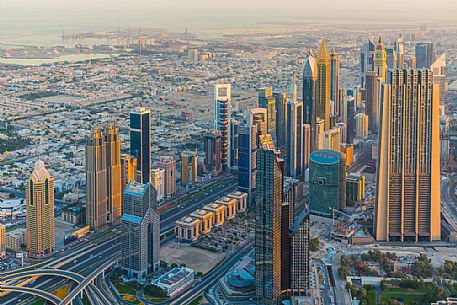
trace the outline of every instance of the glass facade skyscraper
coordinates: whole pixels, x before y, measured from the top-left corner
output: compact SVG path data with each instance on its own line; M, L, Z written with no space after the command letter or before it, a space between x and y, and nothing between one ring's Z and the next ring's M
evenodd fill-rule
M346 164L345 155L339 152L330 150L318 150L310 154L309 179L309 202L311 213L327 217L332 215L332 209L338 210L346 207Z
M141 183L148 183L150 180L151 158L150 141L150 111L144 108L138 108L130 113L130 154L137 158L137 181Z

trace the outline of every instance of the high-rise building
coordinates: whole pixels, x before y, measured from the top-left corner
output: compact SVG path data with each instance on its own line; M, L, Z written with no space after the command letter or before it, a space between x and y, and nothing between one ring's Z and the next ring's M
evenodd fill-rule
M326 41L322 40L317 56L317 72L318 76L317 79L316 102L316 112L315 117L321 119L325 120L325 130L330 129L330 111L331 73L330 58L330 54L327 47Z
M373 134L377 130L378 118L379 118L378 113L378 89L379 85L378 76L375 72L368 72L366 76L366 85L365 89L366 95L366 113L368 116L369 125L369 129Z
M383 45L381 36L380 35L374 54L374 71L378 76L381 80L381 82L385 82L386 80L387 65L386 58L386 50L385 50Z
M218 130L213 130L205 134L204 141L204 146L206 161L206 165L208 172L217 177L222 171L222 139L221 134Z
M161 168L155 168L151 169L151 183L154 188L156 191L157 197L157 201L159 202L164 199L165 191L165 169Z
M394 45L394 47L397 57L397 67L395 68L403 69L404 67L404 45L402 35L400 34L397 40Z
M281 292L287 291L290 287L291 277L290 263L291 257L290 240L289 231L293 221L293 214L294 206L293 195L289 196L291 203L284 199L281 206ZM289 191L293 191L293 187Z
M374 38L373 37L369 39L364 43L363 44L361 48L360 55L359 72L360 84L362 88L365 88L365 81L366 73L370 71L374 71L374 52L376 47L374 42Z
M388 82L382 86L382 118L379 137L377 181L377 198L375 224L375 238L380 241L423 241L440 240L440 128L438 108L439 104L437 88L433 88L432 72L425 70L402 70L398 69L388 71Z
M122 154L124 155L121 155L121 173L122 189L124 189L131 180L135 180L136 176L137 163L137 159L134 157L126 154Z
M432 42L422 42L416 44L415 48L416 68L418 69L425 68L429 69L435 60L434 45Z
M230 119L231 111L231 88L230 84L216 84L214 90L214 108L215 120L214 118L215 129L221 132L222 146L222 161L223 169L228 168L230 159L230 125L231 117Z
M397 67L397 61L398 57L396 53L395 47L385 47L386 57L386 63L387 69L396 69Z
M262 108L252 108L248 111L251 113L253 124L257 126L257 142L258 144L259 140L260 135L264 135L268 133L267 130L267 113L266 109ZM246 115L242 114L243 118Z
M329 150L340 151L341 141L340 129L336 127L329 130L324 133L324 149Z
M114 222L120 219L122 211L121 204L122 206L122 185L121 162L121 156L120 141L118 135L118 129L111 125L105 129L104 135L106 150L106 159L107 163L106 167L107 181L108 207L108 216L110 221Z
M356 103L355 99L351 96L345 96L344 100L343 101L343 105L342 120L346 125L347 138L345 142L348 143L353 143L353 141L355 137L356 128L355 113Z
M444 105L446 97L447 89L448 84L447 84L445 72L446 62L446 58L445 53L444 53L440 55L430 67L431 72L432 70L433 76L433 86L438 88L439 94L439 100L440 106Z
M157 163L157 167L165 169L164 170L164 196L168 198L174 196L176 193L176 162L172 156L161 156L158 162Z
M276 100L273 95L273 89L270 87L266 87L258 90L258 101L259 107L267 109L267 133L271 135L274 142L277 146L277 137L276 130L277 132L276 121Z
M289 95L291 100L296 101L297 101L298 97L298 93L296 81L296 74L294 70L292 77L292 80L289 91Z
M159 267L160 257L160 216L157 210L156 193L155 189L149 183L144 184L131 181L124 191L122 221L122 251L121 266L125 273L127 278L140 282L145 282L148 274L154 271Z
M151 133L150 129L151 119L151 111L144 108L137 108L130 113L130 155L131 155L137 158L137 176L136 181L142 183L146 183L150 181L151 155Z
M305 124L309 124L310 126L311 139L310 144L311 150L316 150L316 109L315 109L317 100L316 102L317 70L317 62L312 51L310 51L307 56L304 62L303 73L303 120Z
M188 185L195 185L197 182L198 173L197 172L197 152L195 151L185 151L181 153L181 184L185 186Z
M318 120L316 123L316 128L315 132L316 136L315 143L315 149L318 150L324 149L325 128L325 121L323 120Z
M338 210L346 207L346 166L345 155L339 152L331 150L320 150L311 153L310 157L309 178L309 203L311 212L323 216L330 216L333 214L333 210Z
M256 184L256 154L258 138L258 134L257 129L258 125L253 122L253 116L255 115L250 112L246 112L239 120L240 124L238 126L238 137L239 141L238 152L239 155L238 160L238 190L248 194L248 200L249 204L253 204Z
M257 153L256 219L255 233L256 255L256 292L258 304L273 305L280 304L281 286L281 211L283 198L284 170L284 163L280 156L280 152L276 150L273 143L270 135L260 135L260 147Z
M309 124L303 124L303 170L305 171L309 166L309 156L311 152L311 129Z
M334 114L335 116L339 116L340 112L340 99L339 95L340 91L340 59L338 53L335 52L337 51L333 51L330 55L331 75L330 88L331 86L330 95L330 100L333 101L334 105Z
M309 288L309 262L310 258L309 253L309 219L310 221L309 212L304 208L297 216L293 222L289 231L290 247L291 254L290 255L290 287L291 295L306 295L306 293Z
M366 139L368 136L368 123L369 119L367 115L363 113L360 113L356 114L356 138L360 140Z
M2 258L6 256L6 228L5 226L0 224L0 258Z
M103 133L101 129L96 129L91 131L91 133L87 139L85 152L86 150L86 224L90 226L93 230L98 230L107 224L109 218L108 195L108 185L106 144Z
M278 148L283 148L286 146L287 140L286 124L287 120L287 102L288 104L287 94L279 92L274 92L273 95L275 99L276 113L276 126L277 144Z
M238 166L238 131L239 121L237 117L239 113L235 113L234 118L233 116L230 120L230 135L229 139L230 143L230 151L229 155L230 157L229 162L230 160L230 168L237 168Z
M287 111L287 118L288 116L287 127L288 140L287 145L287 169L286 171L290 177L297 178L301 178L303 175L303 162L304 158L303 151L304 147L303 136L303 103L301 102L290 100L288 104Z
M36 164L30 178L27 182L26 193L26 245L28 256L34 258L42 258L50 256L54 253L55 247L54 203L54 179L47 170L43 161L39 160Z

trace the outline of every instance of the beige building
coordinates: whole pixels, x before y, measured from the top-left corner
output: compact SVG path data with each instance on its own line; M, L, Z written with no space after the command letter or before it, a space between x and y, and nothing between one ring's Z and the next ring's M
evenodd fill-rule
M170 197L175 195L176 193L176 162L172 156L162 156L158 162L157 161L157 166L164 169L164 197Z
M197 152L195 151L184 151L181 155L181 183L183 186L188 185L195 185L197 182L197 174L198 176L197 167Z
M15 230L7 233L6 236L6 247L11 250L17 252L21 251L21 247L26 244L26 235L27 237L26 229L17 229Z
M200 222L200 233L202 234L206 234L210 232L213 226L213 220L214 216L213 212L205 210L199 209L198 209L191 214L191 218L192 217L199 220Z
M368 115L367 115L363 113L358 113L356 116L356 138L360 140L363 140L367 138L368 136L368 124L369 120Z
M220 226L224 224L225 220L225 205L223 205L215 203L211 203L203 207L203 209L208 211L213 212L213 217L214 217L213 221L213 225L216 226Z
M236 199L225 196L217 200L216 199L216 204L219 204L225 206L225 219L229 220L234 218L236 215L237 205L237 201Z
M161 201L164 197L164 190L165 184L164 186L165 181L164 176L165 178L165 170L162 168L153 168L155 169L151 169L151 182L157 193L157 201Z
M118 129L111 125L105 129L105 134L107 169L107 183L109 218L110 222L115 222L120 219L122 212L122 191L121 168L121 158L120 141L118 135Z
M0 225L0 258L2 258L6 256L6 228L4 225Z
M136 171L137 167L137 160L135 157L128 155L125 154L121 155L121 171L122 189L124 189L131 180L135 180Z
M427 70L398 69L388 71L390 83L384 84L381 90L381 96L383 104L378 153L377 188L377 200L375 212L375 238L379 241L411 241L409 242L440 240L440 126L438 109L439 105L438 88L433 86L432 73Z
M107 224L108 218L108 193L107 184L108 186L107 175L106 146L103 134L100 128L92 131L86 142L86 224L90 226L93 230L98 230Z
M26 221L27 227L26 242L28 257L41 258L53 255L55 248L54 204L54 179L46 169L43 161L39 160L36 164L31 176L27 182L26 193Z
M196 241L198 238L200 234L200 220L193 218L189 216L186 216L176 222L175 230L176 234L176 238L178 241L191 242Z
M332 150L336 151L340 151L341 142L340 129L336 127L329 130L324 133L324 149Z
M316 150L320 150L324 149L324 145L325 125L325 120L321 119L318 118L316 124L316 129L315 133L316 137L315 141L316 145L315 146Z
M238 191L234 191L234 192L228 194L227 197L229 198L236 199L237 201L237 209L236 207L237 213L243 212L246 210L247 206L247 200L248 194L243 192Z

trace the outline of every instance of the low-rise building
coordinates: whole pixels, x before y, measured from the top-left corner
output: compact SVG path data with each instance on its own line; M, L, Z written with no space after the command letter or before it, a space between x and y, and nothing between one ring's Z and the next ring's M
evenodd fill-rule
M213 223L214 213L210 211L199 209L191 213L191 217L200 220L200 233L202 234L206 234L210 232L213 226Z
M228 220L233 219L236 215L237 205L237 201L236 199L225 196L217 200L216 199L216 203L225 206L225 218Z
M198 239L198 238L200 234L200 220L189 216L186 216L176 222L175 233L176 231L176 239L179 241L188 242L192 242Z
M194 279L194 270L189 268L182 267L180 268L174 268L169 271L161 276L161 277L157 279L152 281L152 284L160 288L166 292L168 297L173 297L175 296L188 287L193 283Z
M216 226L220 226L224 224L225 220L225 209L226 209L225 205L223 205L216 203L211 203L203 207L203 209L209 211L213 212L213 218L214 216L213 223Z
M226 196L237 200L237 213L243 212L246 210L247 206L247 200L248 194L243 192L237 191L235 191L231 193Z

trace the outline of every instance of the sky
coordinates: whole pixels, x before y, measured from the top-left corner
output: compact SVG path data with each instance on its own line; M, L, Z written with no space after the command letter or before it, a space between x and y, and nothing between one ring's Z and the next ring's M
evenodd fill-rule
M34 24L38 27L47 25L52 26L86 27L106 25L106 26L134 24L143 26L169 29L173 30L185 27L232 27L238 25L247 25L265 21L291 20L312 21L317 20L332 21L339 20L362 21L420 21L433 22L440 21L444 22L453 21L457 23L457 0L0 0L0 27L12 29L17 28L30 28Z

